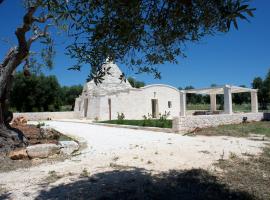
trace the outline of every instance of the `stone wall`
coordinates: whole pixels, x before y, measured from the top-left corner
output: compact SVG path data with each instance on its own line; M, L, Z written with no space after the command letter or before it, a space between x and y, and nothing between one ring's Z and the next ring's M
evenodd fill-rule
M247 117L247 121L261 121L263 118L263 113L243 113L239 114L230 114L210 115L189 116L179 117L177 117L173 119L173 131L176 132L183 133L190 132L196 129L197 128L202 128L213 127L221 125L230 124L238 124L242 122L243 121L243 117Z
M158 105L157 114L161 113L162 115L166 112L170 112L170 119L175 116L179 116L180 104L180 100L179 91L175 88L165 85L155 84L157 85L151 85L138 89L132 89L124 92L120 92L112 95L108 95L100 97L100 107L98 119L101 120L109 120L109 110L108 99L111 99L111 119L117 119L117 113L124 113L126 119L139 119L137 120L143 119L143 115L152 114L152 110L151 99L157 99ZM168 106L168 101L172 102L171 103L171 107ZM92 112L90 108L88 113Z
M17 113L13 113L14 117L12 118L20 117L18 116L23 116L27 118L27 120L33 120L31 121L42 120L47 120L48 118L53 119L74 119L78 118L77 113L72 111L73 112L35 112Z

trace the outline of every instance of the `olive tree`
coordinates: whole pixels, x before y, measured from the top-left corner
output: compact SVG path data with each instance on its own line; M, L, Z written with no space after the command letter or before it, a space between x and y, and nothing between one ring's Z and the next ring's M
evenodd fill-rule
M103 81L103 77L106 73L110 73L108 69L101 68L102 62L107 58L119 62L123 62L137 73L153 73L156 78L160 78L160 74L156 65L168 62L177 62L177 57L185 55L183 49L188 42L196 42L200 40L205 36L214 35L220 32L228 32L232 24L238 30L237 19L241 19L248 20L247 16L253 16L252 10L246 0L134 0L130 1L122 0L78 0L74 1L68 0L24 0L25 6L25 14L22 20L22 25L15 30L15 34L17 38L17 45L10 48L0 65L0 136L7 137L16 136L16 134L8 130L4 122L3 111L7 109L7 101L9 94L9 89L12 82L12 73L23 63L25 75L29 75L28 70L32 55L30 50L33 43L37 41L42 42L45 46L41 53L44 60L47 65L52 65L51 59L53 55L53 40L49 32L51 26L56 27L66 31L70 42L66 49L68 55L77 60L77 64L71 67L70 69L80 70L82 65L89 65L92 73L90 75L97 84ZM125 75L123 74L119 78L125 81ZM0 3L5 3L5 1L1 0Z

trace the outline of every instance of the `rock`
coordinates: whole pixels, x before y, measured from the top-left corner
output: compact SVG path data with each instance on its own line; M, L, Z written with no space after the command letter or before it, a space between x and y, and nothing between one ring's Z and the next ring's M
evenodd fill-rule
M26 149L27 153L30 158L46 158L55 154L58 154L60 151L60 147L58 145L54 144L36 144L38 145L28 146Z
M29 158L27 153L26 150L27 149L19 149L21 150L17 150L11 151L8 155L8 157L13 160L27 159Z
M79 147L78 143L77 143L73 141L60 141L59 144L61 149L60 150L60 151L62 154L71 155L71 154L79 149Z
M18 125L26 125L28 120L23 116L20 116L18 117L13 120L13 124Z

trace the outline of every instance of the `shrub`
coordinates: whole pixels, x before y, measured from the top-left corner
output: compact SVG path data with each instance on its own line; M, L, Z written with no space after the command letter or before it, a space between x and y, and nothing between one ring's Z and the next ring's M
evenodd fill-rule
M121 120L120 121L125 119L125 117L124 113L121 113L121 115L118 111L117 116L117 120Z
M170 110L168 113L166 110L164 114L159 113L159 117L160 115L159 120L164 121L162 120L167 120L170 115Z

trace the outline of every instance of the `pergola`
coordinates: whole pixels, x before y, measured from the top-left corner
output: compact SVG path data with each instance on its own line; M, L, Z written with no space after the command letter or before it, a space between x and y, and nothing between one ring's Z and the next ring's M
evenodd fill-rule
M183 90L180 91L180 110L181 108L180 116L185 116L186 114L186 94L190 93L193 94L206 94L210 95L210 110L212 111L216 111L216 95L219 94L224 94L224 114L233 114L232 103L232 93L237 93L250 92L251 94L251 112L253 113L257 113L258 111L258 106L257 89L246 88L237 86L227 85L223 85L225 86L219 86L208 88L195 89Z

